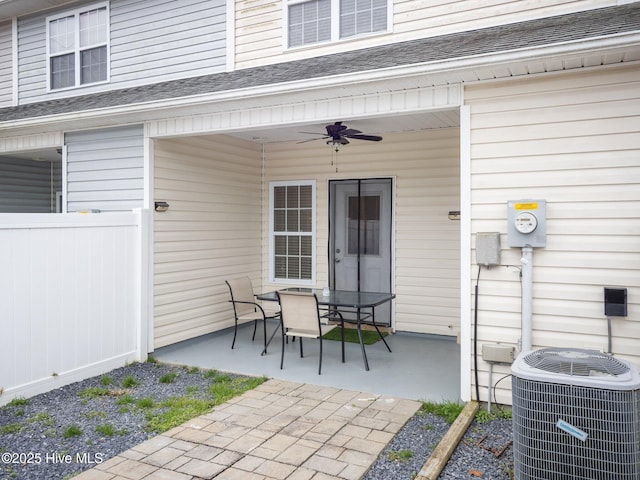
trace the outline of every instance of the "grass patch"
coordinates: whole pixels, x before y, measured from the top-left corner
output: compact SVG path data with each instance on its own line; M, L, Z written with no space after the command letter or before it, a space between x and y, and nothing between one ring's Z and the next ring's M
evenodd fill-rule
M22 428L22 425L17 423L12 423L14 424L9 424L1 426L0 427L0 435L5 435L14 433L18 433Z
M108 424L102 424L95 427L96 431L100 434L106 437L111 437L115 435L124 435L128 432L125 430L117 430L112 424L106 423Z
M90 387L78 393L80 397L87 399L92 399L103 396L106 396L110 394L110 389L102 387Z
M480 424L487 423L493 420L500 419L504 419L509 420L512 418L512 414L511 410L501 410L490 412L486 410L481 409L476 413L475 420Z
M104 375L106 376L102 376L100 381L103 386L108 386L113 384L114 383L112 378L111 377Z
M136 403L136 401L134 397L128 394L125 394L117 399L116 402L117 405L131 405Z
M29 400L22 397L16 397L11 400L11 401L6 405L10 407L25 406L30 404Z
M53 426L55 423L55 419L49 413L42 412L33 416L28 419L28 423L37 423L41 424L45 426Z
M76 436L82 435L82 431L81 429L78 425L74 424L72 425L71 425L64 431L63 436L64 438L68 438Z
M407 461L413 457L413 452L410 450L404 449L406 450L394 451L389 451L387 454L388 459L395 462L403 462Z
M435 414L443 418L447 423L452 424L464 408L464 404L448 401L443 403L427 402L422 402L421 411L425 413Z
M148 407L147 420L147 428L156 433L162 433L183 423L190 419L208 412L215 406L256 387L265 381L266 377L248 378L232 378L228 375L210 375L215 381L207 390L208 397L204 398L197 398L191 395L187 395L180 397L173 397L164 401ZM137 405L140 409L140 400Z
M178 373L171 372L163 375L159 378L159 382L162 383L174 383L177 377L178 377Z
M155 405L155 401L150 397L146 397L140 399L136 401L136 406L141 409L150 409L154 407Z
M147 428L154 432L161 433L171 429L193 418L208 412L216 403L210 399L200 399L184 396L186 397L173 397L158 404L159 408L155 409L147 415Z
M218 405L232 398L256 387L266 381L266 377L244 378L238 378L232 379L227 375L216 377L216 383L210 386L208 390L213 397L214 405Z
M123 388L128 389L135 387L140 385L140 382L134 377L130 375L123 380L122 385Z
M376 330L361 330L362 337L364 345L370 345L375 343L380 340L380 336ZM345 337L345 342L354 343L359 343L357 329L347 328L344 329ZM337 341L341 341L341 328L336 328L323 335L323 339ZM387 336L388 332L381 332L382 336Z

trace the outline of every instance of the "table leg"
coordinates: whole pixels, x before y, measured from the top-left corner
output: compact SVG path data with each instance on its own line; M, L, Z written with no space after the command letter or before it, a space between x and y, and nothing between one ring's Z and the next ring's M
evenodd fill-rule
M357 307L357 331L362 352L363 359L366 371L369 371L369 367L364 344L361 331L361 309Z
M263 351L261 352L261 356L263 356L267 353L267 349L274 337L278 330L282 328L282 320L280 317L279 320L278 324L271 335L268 341L266 341L266 320L265 323L265 345Z
M344 318L342 314L340 312L336 311L338 314L340 318L341 324L341 339L342 359L342 363L345 363L345 335Z
M384 343L389 352L392 352L384 337L378 327L375 321L375 308L372 308L372 321L374 326L380 337Z

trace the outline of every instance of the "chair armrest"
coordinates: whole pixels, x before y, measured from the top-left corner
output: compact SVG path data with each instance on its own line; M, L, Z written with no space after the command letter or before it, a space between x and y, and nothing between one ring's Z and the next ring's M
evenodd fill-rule
M272 318L279 318L281 313L280 311L276 312L275 311L273 315L267 315L261 305L255 302L242 301L238 300L228 300L228 302L236 304L236 303L241 304L252 305L256 308L256 312L259 309L262 314L263 318L267 319Z

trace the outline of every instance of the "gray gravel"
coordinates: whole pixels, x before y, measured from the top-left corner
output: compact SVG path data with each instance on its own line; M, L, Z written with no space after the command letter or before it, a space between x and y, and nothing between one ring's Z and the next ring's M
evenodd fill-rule
M474 479L513 480L513 457L511 445L512 433L511 419L494 419L483 423L473 422L438 478L442 480ZM450 426L441 417L431 414L416 414L402 429L382 453L366 475L364 480L411 480L419 473L435 447L447 432ZM411 458L399 460L397 454L403 451L411 451Z
M153 363L141 363L128 366L30 398L24 405L10 405L0 408L0 478L18 480L64 479L96 465L156 435L147 430L144 410L129 408L125 412L116 400L126 393L137 399L149 397L157 401L187 394L200 396L213 381L201 371L196 372L185 368ZM500 450L511 441L511 422L507 420L494 420L481 424L474 422L439 478L444 479L482 479L511 480L512 454L510 446L497 459L489 449ZM441 418L430 414L416 414L394 438L365 476L365 480L397 480L414 478L449 427ZM88 398L80 394L93 387L113 389L117 394ZM122 381L130 375L141 384L124 391ZM169 372L177 375L174 383L160 383L159 378ZM115 433L111 435L101 434L95 429L110 423ZM76 436L65 437L65 433L74 424L82 432ZM399 458L404 451L410 451L410 459ZM105 386L102 377L108 377L113 384ZM11 432L13 425L20 425L19 432Z

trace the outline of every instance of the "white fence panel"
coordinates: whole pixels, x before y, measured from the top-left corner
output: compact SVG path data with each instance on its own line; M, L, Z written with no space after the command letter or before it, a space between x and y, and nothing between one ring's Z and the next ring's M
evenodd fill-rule
M16 397L27 397L122 366L127 362L144 359L147 352L142 298L143 254L146 250L143 232L147 228L150 216L144 211L100 214L0 214L0 330L2 337L0 352L0 405Z

